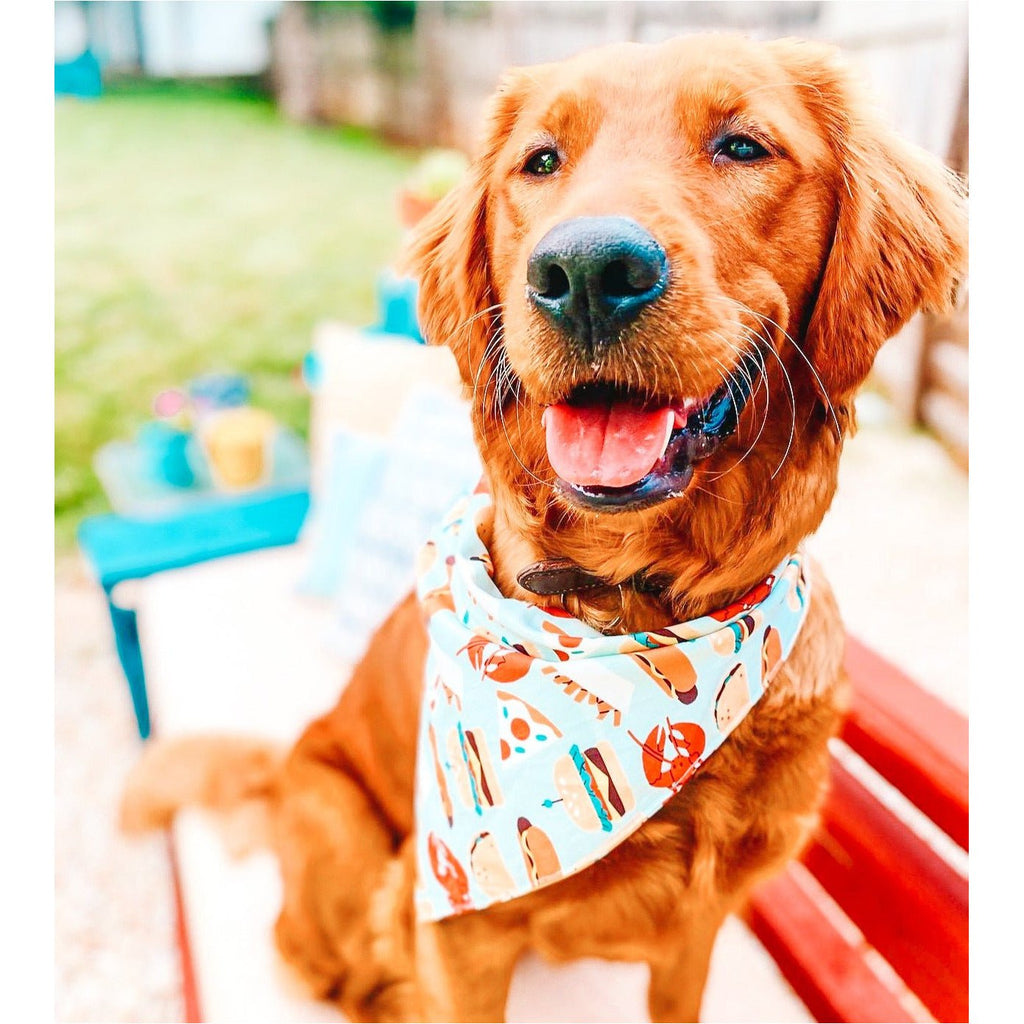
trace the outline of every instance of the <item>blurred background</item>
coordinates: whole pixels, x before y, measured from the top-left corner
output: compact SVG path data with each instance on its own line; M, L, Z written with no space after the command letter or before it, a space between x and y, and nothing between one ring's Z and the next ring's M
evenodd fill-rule
M163 733L205 727L262 729L285 739L335 695L362 636L406 583L403 558L448 492L409 503L403 489L425 464L453 490L472 472L472 455L448 368L423 347L415 321L415 286L390 271L405 232L458 179L475 137L483 104L505 66L550 61L614 39L654 42L683 32L729 30L764 38L791 35L834 41L864 73L900 131L967 175L967 6L959 2L273 2L59 2L54 3L55 119L55 492L57 700L57 1017L61 1020L186 1020L174 903L176 868L163 840L127 842L115 830L119 789L152 719ZM968 346L966 294L953 318L918 317L885 348L859 406L862 432L849 446L837 506L817 538L851 628L945 700L966 711L966 643L955 638L966 606ZM914 600L922 628L938 639L909 651L892 613ZM264 697L265 720L248 718L230 678L242 676ZM304 672L320 680L283 710L274 683ZM435 438L465 459L450 466L421 434L428 415ZM202 861L180 836L173 857ZM865 548L875 551L876 571L864 575ZM206 986L231 986L227 967ZM920 594L925 575L936 605Z

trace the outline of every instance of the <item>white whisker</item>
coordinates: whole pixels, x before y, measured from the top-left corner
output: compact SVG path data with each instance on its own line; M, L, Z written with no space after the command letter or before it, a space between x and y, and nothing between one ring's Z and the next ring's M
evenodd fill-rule
M843 432L830 397L814 365L798 343L773 319L763 314L758 313L738 300L732 300L741 308L764 323L770 324L778 330L786 340L790 342L807 365L814 377L825 399L826 405L836 427L837 436L841 437Z

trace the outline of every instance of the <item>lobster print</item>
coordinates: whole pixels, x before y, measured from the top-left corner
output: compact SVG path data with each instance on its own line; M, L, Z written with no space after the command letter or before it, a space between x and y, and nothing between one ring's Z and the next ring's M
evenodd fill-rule
M702 728L694 723L684 722L671 723L666 717L666 726L656 725L643 743L630 731L629 736L642 748L642 763L645 777L650 785L654 787L675 789L682 785L698 767L705 748L705 734ZM667 750L670 746L675 753L670 755Z

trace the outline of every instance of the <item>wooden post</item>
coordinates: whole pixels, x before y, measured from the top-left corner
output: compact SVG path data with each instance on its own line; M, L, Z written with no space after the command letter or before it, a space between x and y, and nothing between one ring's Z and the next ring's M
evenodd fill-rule
M639 5L631 0L615 0L605 5L606 13L606 27L608 41L637 41L639 13Z
M969 391L968 358L969 345L968 300L966 285L956 308L950 316L926 315L919 363L917 368L913 406L913 421L932 431L945 445L956 462L966 470L969 465L968 440ZM968 75L965 68L959 103L947 158L948 165L965 177L969 161L968 143L969 97Z
M422 78L423 88L426 95L426 115L417 140L421 144L450 146L455 144L449 99L450 87L446 70L444 47L444 35L446 18L443 3L421 3L417 5L415 28L418 55L423 71Z

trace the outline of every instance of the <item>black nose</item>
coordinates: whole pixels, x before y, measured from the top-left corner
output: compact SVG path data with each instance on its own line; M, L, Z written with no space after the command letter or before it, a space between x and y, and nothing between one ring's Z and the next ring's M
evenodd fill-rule
M668 276L668 260L663 248L648 231L632 220L621 216L572 218L557 225L541 239L530 258L527 269L528 297L540 313L555 327L589 355L616 341L623 327L635 319L643 309L665 292Z

